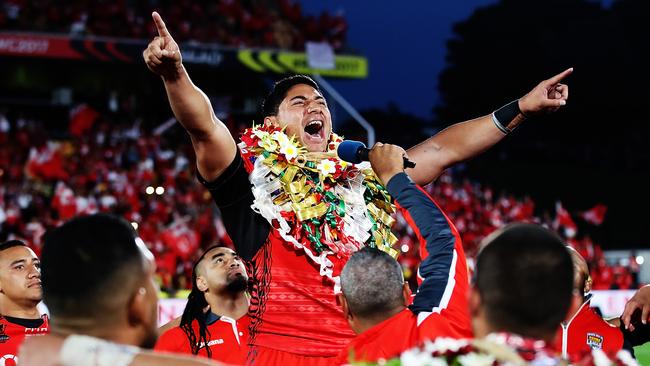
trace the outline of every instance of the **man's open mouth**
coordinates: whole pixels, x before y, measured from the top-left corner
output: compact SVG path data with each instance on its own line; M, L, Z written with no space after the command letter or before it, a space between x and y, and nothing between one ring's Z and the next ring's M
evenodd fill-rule
M317 137L321 136L321 132L323 129L324 123L320 120L312 120L304 127L304 131L309 135L313 137Z
M325 138L324 125L323 121L319 119L315 119L310 121L305 125L304 130L304 137L303 139L305 143L309 143L316 144L323 142Z

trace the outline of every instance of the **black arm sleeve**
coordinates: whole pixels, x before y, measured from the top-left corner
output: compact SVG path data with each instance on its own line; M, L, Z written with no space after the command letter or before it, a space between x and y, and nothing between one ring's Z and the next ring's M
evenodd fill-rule
M260 215L254 212L251 207L254 198L251 189L251 185L242 158L238 152L232 162L216 180L208 182L197 172L198 179L209 191L214 201L220 210L225 227L235 246L237 253L244 259L250 261L265 242L267 238L271 228L267 221Z

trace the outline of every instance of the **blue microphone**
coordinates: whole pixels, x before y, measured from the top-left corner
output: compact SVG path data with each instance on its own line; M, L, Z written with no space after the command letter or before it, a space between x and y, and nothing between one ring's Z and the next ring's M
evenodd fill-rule
M364 161L369 161L369 150L364 143L358 141L350 140L345 140L339 144L337 150L337 154L340 159L353 164L358 164ZM413 168L417 165L404 157L404 168Z

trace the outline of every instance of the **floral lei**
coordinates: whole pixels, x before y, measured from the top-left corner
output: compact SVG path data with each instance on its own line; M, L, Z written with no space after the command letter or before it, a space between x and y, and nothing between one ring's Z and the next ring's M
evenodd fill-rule
M346 163L336 156L336 147L343 140L332 132L326 153L309 153L294 137L288 137L281 128L264 123L245 130L241 137L240 150L249 171L254 196L253 209L267 219L283 238L298 250L302 250L319 265L321 274L333 279L337 283L338 273L351 254L364 246L376 247L396 257L398 252L391 246L398 240L390 230L394 220L391 216L395 211L392 199L367 163L357 164Z
M492 333L483 339L456 339L441 337L432 342L428 341L421 346L406 351L398 357L388 360L381 360L377 362L352 362L353 366L445 366L449 365L458 366L520 366L529 365L533 366L568 365L567 361L562 359L559 354L549 348L544 341L521 337L515 334L503 333ZM638 364L628 351L622 350L614 354L607 355L601 350L593 350L575 365L586 366L600 366L623 365L638 366Z

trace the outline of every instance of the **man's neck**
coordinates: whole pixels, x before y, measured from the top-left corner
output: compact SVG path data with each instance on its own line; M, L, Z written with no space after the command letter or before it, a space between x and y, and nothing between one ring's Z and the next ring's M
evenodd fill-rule
M2 311L2 315L16 318L31 319L35 319L40 318L40 313L37 306L40 301L25 301L24 303L20 303L11 301L7 301L6 296L3 302Z
M248 313L249 301L245 291L242 291L237 293L222 293L217 295L209 293L205 294L206 300L210 306L211 312L220 316L225 316L236 320Z

